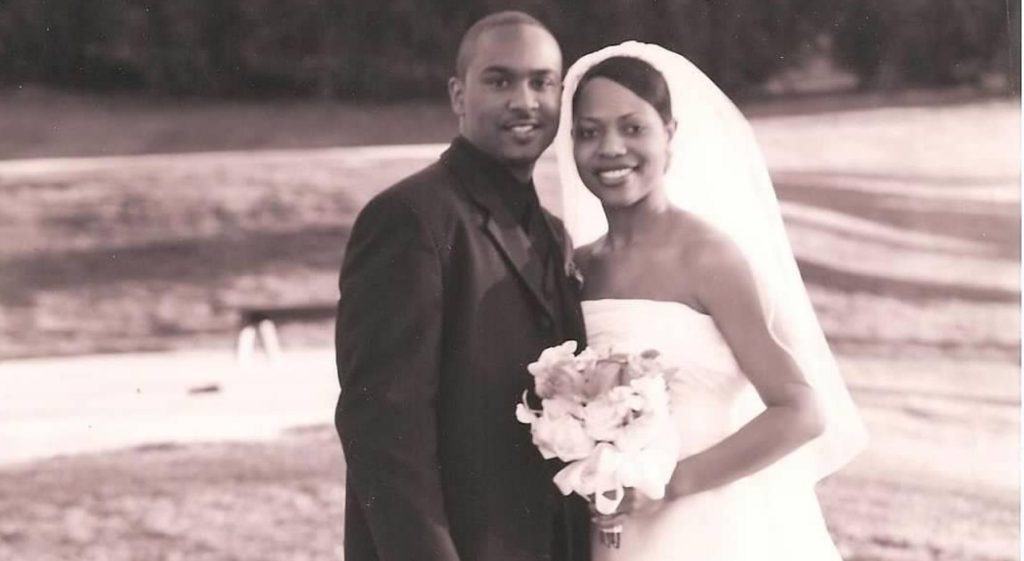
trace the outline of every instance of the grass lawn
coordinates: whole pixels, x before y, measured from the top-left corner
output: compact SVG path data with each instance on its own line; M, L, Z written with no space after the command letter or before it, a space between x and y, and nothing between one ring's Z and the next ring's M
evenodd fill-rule
M432 160L438 149L354 150L324 148L68 160L0 161L0 358L232 345L240 307L248 305L326 303L336 300L336 277L353 216L373 194ZM1017 356L1020 207L1016 175L1018 107L1009 101L984 100L973 103L822 112L769 114L752 120L775 178L798 259L833 344L853 352L919 352ZM374 129L333 128L334 111L355 118L352 107L330 106L320 116L274 122L278 135L327 139L334 130L371 143ZM146 105L127 106L127 116L116 116L111 124L154 122L183 136L194 121L214 118L202 109L184 110L180 120ZM330 325L299 326L284 333L288 344L329 344ZM554 160L548 156L537 169L542 198L556 210L559 206ZM98 136L94 148L101 153L138 140L128 125ZM405 105L386 122L414 122L405 129L424 131L439 117L412 117L418 108ZM228 132L242 126L256 106L228 107L218 114ZM71 122L96 109L65 109L88 100L60 97L54 113L67 110ZM315 106L285 106L283 114L317 114ZM44 143L52 154L61 150L51 139Z
M789 232L816 308L875 438L870 452L821 486L822 503L837 541L849 560L1000 560L1018 559L1020 290L1019 103L921 94L918 100L841 99L811 100L747 108L776 182ZM239 306L334 301L337 272L351 220L370 196L434 158L434 148L365 150L334 147L369 144L445 142L455 131L444 104L360 107L306 103L261 104L152 102L38 91L0 93L0 351L0 375L6 359L104 352L232 347ZM78 455L0 467L0 560L241 559L340 559L344 464L332 428L316 426L263 443L162 444L110 453ZM330 323L283 327L284 347L331 345ZM543 200L558 209L553 162L547 157L537 172ZM18 159L154 154L81 160ZM185 153L233 149L225 154Z
M340 560L344 516L344 463L333 427L310 427L269 442L153 445L116 452L67 457L0 468L0 559L47 561L131 561L144 559L233 560ZM1000 432L1005 438L995 445L1016 442L1016 406L984 407L985 423L995 423L982 432L965 434L964 429L976 424L977 411L966 411L948 401L926 404L905 395L882 404L876 397L863 404L877 444L901 447L904 454L941 456L955 474L948 480L932 472L884 463L884 450L877 449L819 486L819 496L833 535L847 561L1009 561L1017 558L1019 519L1015 477L987 481L969 471L981 457L963 458L962 452L936 446L933 440L950 438L963 447L985 433ZM886 433L898 433L912 424L927 428L929 437L894 441ZM926 380L928 371L913 372L914 362L887 363ZM872 368L854 361L844 363L848 371ZM1005 459L1007 450L986 449ZM916 415L903 411L914 404Z

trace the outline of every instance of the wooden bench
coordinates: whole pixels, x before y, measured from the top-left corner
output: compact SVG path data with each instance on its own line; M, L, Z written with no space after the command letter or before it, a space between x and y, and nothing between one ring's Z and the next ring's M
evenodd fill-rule
M258 306L239 308L240 324L236 347L236 358L242 364L250 361L255 350L257 342L261 343L266 354L274 362L281 356L280 344L277 335L276 324L330 320L335 318L337 308L336 303L323 303L297 306Z

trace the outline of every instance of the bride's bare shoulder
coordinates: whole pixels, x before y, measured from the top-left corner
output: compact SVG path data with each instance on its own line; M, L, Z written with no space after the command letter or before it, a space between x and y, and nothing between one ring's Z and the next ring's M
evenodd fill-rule
M723 268L730 269L737 266L743 266L745 258L739 248L730 236L705 219L685 211L680 211L676 232L679 237L680 258L688 270L702 272L721 272Z
M573 258L577 265L582 268L586 268L587 264L593 259L604 238L603 235L602 237L590 243L579 247L574 250Z

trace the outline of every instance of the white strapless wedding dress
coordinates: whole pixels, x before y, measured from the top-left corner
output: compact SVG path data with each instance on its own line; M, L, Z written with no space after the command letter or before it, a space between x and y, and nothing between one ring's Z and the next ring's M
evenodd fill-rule
M629 518L624 525L620 549L610 549L593 540L594 561L835 561L842 559L831 541L814 490L814 476L792 455L770 467L727 486L671 501L650 515ZM608 346L625 351L659 350L665 362L680 367L679 379L672 384L673 413L678 423L684 449L681 458L700 452L728 436L765 408L750 383L740 371L730 350L711 318L680 303L635 299L584 300L583 309L590 346Z

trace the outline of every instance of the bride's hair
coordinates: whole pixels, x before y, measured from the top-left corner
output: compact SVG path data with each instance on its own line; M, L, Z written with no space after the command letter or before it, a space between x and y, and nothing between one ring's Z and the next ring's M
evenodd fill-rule
M670 95L667 83L663 75L649 63L639 58L627 56L615 56L606 59L589 68L581 78L573 96L572 105L575 113L580 94L587 82L595 78L602 77L613 81L629 90L655 108L664 123L669 123L673 119Z

